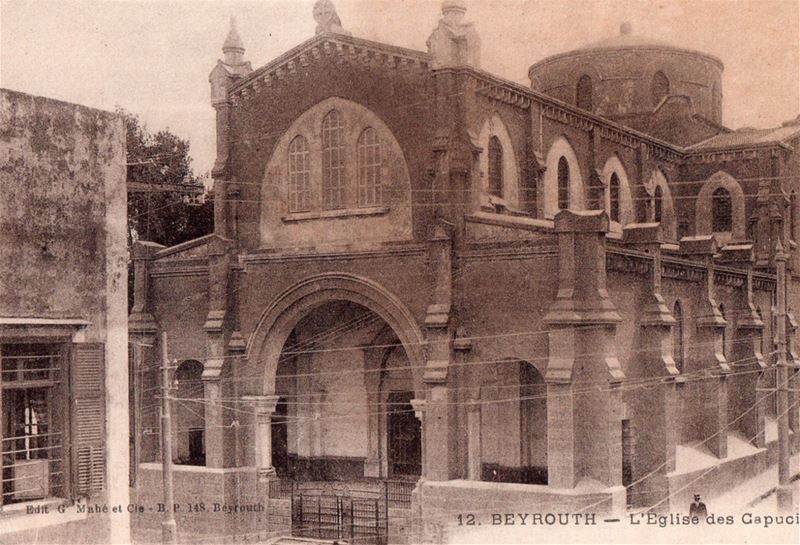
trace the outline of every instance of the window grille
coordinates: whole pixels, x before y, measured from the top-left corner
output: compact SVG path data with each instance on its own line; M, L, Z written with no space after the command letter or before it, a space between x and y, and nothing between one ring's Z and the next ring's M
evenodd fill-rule
M496 136L492 136L489 141L488 148L488 174L489 194L502 198L503 196L503 150L500 141Z
M682 307L679 301L676 301L673 310L673 316L676 322L673 331L673 355L677 370L682 373L684 369L684 319Z
M296 212L308 211L311 207L311 188L310 177L311 173L309 148L307 140L301 136L297 136L291 142L289 148L289 212Z
M0 465L2 469L2 493L0 497L0 506L64 495L65 457L63 446L63 428L65 421L59 408L64 401L61 391L62 379L62 357L52 345L7 345L0 346L0 409L2 415L0 431Z
M359 206L364 207L380 205L382 201L382 182L381 178L382 160L382 154L381 143L376 130L370 127L362 132L358 142L358 196Z
M323 121L322 128L322 203L324 209L339 209L345 207L345 175L344 156L345 152L343 139L344 135L344 123L341 115L337 110L333 110L326 115Z
M732 229L732 208L731 197L729 191L721 187L712 192L712 226L714 232L730 232Z
M558 206L559 210L568 209L570 205L570 177L569 166L565 157L560 157L558 165L557 179L558 191Z
M654 193L654 221L657 223L661 223L663 218L663 192L660 186L656 186Z
M609 185L610 207L610 219L616 222L620 222L620 181L616 173L613 173Z

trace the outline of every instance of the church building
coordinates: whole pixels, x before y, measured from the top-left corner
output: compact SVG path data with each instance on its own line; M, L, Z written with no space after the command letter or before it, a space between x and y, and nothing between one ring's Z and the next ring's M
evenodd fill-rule
M529 70L530 85L518 84L482 70L480 39L462 0L446 0L426 48L414 50L362 39L347 32L330 0L315 4L316 35L255 70L234 24L209 78L218 139L214 177L215 232L169 249L145 241L134 245L135 301L129 320L136 434L132 454L137 501L161 502L158 391L162 350L174 364L172 453L179 532L246 540L289 534L376 543L445 542L458 513L512 512L517 505L541 512L620 513L629 508L684 509L698 490L709 500L775 462L777 431L776 265L787 265L789 309L798 307L797 261L800 118L775 128L730 130L724 124L721 60L708 54L638 36L625 23L615 37L537 61ZM787 360L797 389L796 319L789 312ZM792 393L790 416L794 448L799 447L797 394ZM157 529L160 515L145 513L139 519ZM199 501L206 503L202 517L185 508ZM233 513L211 509L214 504L240 506Z

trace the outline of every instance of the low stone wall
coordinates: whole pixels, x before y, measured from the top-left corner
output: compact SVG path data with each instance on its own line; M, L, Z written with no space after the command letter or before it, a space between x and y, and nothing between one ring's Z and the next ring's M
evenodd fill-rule
M506 514L526 513L546 515L571 514L570 524L581 524L591 520L591 514L598 518L605 515L623 512L625 508L625 488L619 487L583 491L579 488L574 490L557 489L542 485L526 485L507 483L456 480L443 482L424 481L418 485L412 496L412 508L410 513L415 519L410 543L447 543L449 535L455 527L474 524L491 525L496 514L504 518ZM580 520L575 521L574 514L580 514ZM542 524L549 524L543 519Z
M192 466L175 466L173 474L174 499L177 506L175 518L178 532L182 542L191 542L193 536L202 536L202 540L222 543L252 541L268 537L268 517L266 483L259 483L256 472L253 468L216 469ZM132 515L132 525L139 534L144 536L161 527L163 513L158 510L163 501L161 464L146 463L139 466L138 481L133 500L142 510Z
M669 504L673 512L682 509L688 510L695 493L700 494L705 502L723 494L735 486L766 471L769 467L777 464L777 441L773 440L767 443L765 448L761 448L749 455L721 459L716 465L682 473L671 473L667 475L668 487ZM796 440L790 440L790 446L793 452L800 451Z

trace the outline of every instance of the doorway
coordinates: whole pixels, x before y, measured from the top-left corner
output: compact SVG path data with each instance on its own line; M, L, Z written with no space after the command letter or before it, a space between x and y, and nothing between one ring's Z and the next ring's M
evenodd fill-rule
M421 426L419 421L416 417L411 402L414 397L414 392L392 392L388 394L387 403L387 432L389 477L400 477L419 476L421 472Z

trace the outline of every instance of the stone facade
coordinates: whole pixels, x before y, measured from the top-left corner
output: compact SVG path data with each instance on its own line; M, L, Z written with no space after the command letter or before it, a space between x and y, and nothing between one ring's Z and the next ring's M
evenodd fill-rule
M126 200L125 135L121 119L116 114L0 89L0 360L2 367L0 386L3 490L0 502L0 544L57 541L76 543L122 542L129 539L127 512L112 515L82 511L82 505L128 505L129 487L127 352ZM47 514L25 514L32 506Z
M249 494L280 481L416 482L407 513L417 541L443 540L456 512L511 509L519 500L544 508L616 512L628 506L669 508L684 477L698 471L696 460L710 458L717 474L742 478L762 468L774 439L774 369L775 242L795 248L793 178L799 161L789 144L800 137L800 124L750 136L720 127L720 114L704 95L695 98L708 120L671 104L684 96L668 93L653 116L666 116L658 134L616 114L645 111L633 92L631 106L606 104L596 112L576 107L568 95L550 97L547 85L530 89L481 71L477 40L459 2L446 2L426 53L352 37L331 27L264 66L211 79L217 116L218 156L215 168L215 234L170 249L141 243L135 250L137 283L131 333L154 347L138 361L156 361L158 331L167 331L169 358L204 364L194 383L203 385L205 467L194 470L200 481L209 469L250 473L252 480L220 484L223 495ZM142 406L140 463L156 461L158 421ZM638 62L670 72L677 50L637 50ZM256 518L238 525L239 538L265 531ZM715 69L706 76L717 79L722 65L706 55L691 53ZM156 374L143 372L137 390L156 386ZM140 494L158 493L139 484Z

